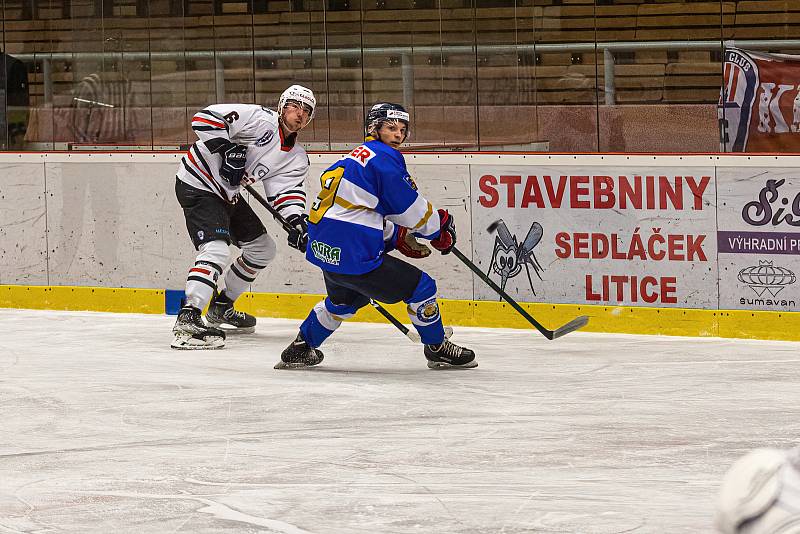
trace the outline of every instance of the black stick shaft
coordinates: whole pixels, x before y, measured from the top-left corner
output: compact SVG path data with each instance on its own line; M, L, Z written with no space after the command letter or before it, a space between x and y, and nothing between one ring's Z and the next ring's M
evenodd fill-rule
M545 327L524 310L521 306L483 272L457 248L453 246L452 252L469 268L476 274L505 300L521 315L547 338L552 339L553 332Z
M379 303L371 298L369 303L382 315L399 330L406 335L411 331L395 317Z
M452 247L452 252L468 267L503 298L521 315L550 341L579 329L588 323L588 316L580 316L554 330L547 329L530 315L495 283L456 248Z
M278 211L268 203L266 199L254 189L250 184L244 187L260 204L262 204L270 213L282 226L288 233L294 229Z

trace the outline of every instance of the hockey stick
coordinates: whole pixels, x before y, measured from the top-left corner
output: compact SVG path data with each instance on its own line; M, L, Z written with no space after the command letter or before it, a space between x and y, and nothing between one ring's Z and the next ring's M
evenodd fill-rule
M273 207L268 203L266 199L262 196L250 185L243 186L262 206L268 210L275 220L279 222L286 232L294 231L294 227L288 223L284 217Z
M393 325L402 333L412 341L418 343L421 341L418 333L409 329L398 320L387 310L376 301L370 298L370 304ZM266 199L261 195L250 185L243 187L275 218L287 232L295 230L278 211L268 203ZM448 338L452 335L452 328L445 326L445 337Z
M580 329L588 323L588 316L582 316L578 317L554 330L550 330L545 327L530 315L502 289L485 274L459 250L455 246L450 250L469 268L504 299L521 315L541 333L548 339L552 340L565 335L573 331Z
M420 335L415 331L411 330L402 323L387 310L376 301L374 299L370 299L370 304L408 338L415 343L420 343L421 341ZM453 335L453 330L451 326L443 326L445 334L445 338L448 339Z
M421 343L421 338L417 332L411 330L403 324L387 310L376 301L370 298L370 304L382 315L411 341L417 343Z

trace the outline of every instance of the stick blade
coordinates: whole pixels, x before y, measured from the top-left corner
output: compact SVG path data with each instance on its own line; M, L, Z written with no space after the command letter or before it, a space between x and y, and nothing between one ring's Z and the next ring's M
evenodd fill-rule
M589 320L588 316L581 316L576 318L555 330L550 335L546 335L547 338L551 340L558 338L577 330L588 324Z

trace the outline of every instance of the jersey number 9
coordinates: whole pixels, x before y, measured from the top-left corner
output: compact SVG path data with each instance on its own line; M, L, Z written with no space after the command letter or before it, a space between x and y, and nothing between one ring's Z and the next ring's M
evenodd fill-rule
M309 216L309 222L316 224L323 218L325 214L334 204L338 187L342 178L344 171L344 167L337 167L322 174L320 178L321 184L321 190L316 199L312 205Z

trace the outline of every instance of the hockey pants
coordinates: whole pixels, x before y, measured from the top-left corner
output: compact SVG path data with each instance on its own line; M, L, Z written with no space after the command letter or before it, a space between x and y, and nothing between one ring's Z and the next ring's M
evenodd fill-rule
M390 304L402 301L407 304L407 311L413 325L419 333L423 344L438 344L444 341L444 331L436 297L436 283L430 276L412 265L392 256L384 255L382 264L372 271L359 275L352 275L324 272L324 278L328 296L322 301L316 304L299 329L303 337L312 347L318 347L338 328L342 321L351 317L362 307L368 304L371 299Z

